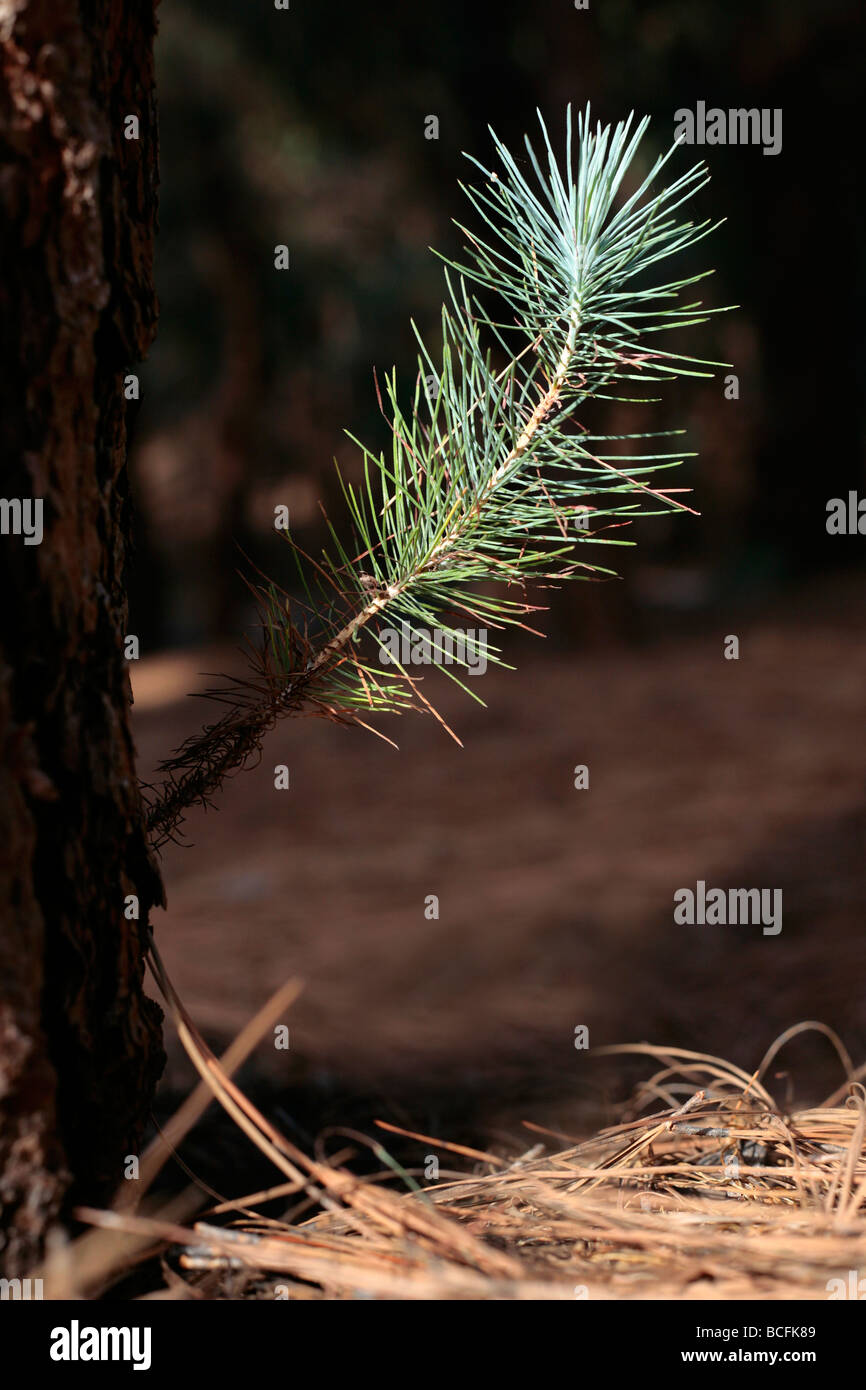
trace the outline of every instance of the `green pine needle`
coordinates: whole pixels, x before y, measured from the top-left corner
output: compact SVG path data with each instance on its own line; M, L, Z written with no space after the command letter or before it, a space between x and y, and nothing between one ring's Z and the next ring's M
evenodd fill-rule
M633 389L679 376L707 377L716 364L661 348L657 335L704 322L712 311L679 299L703 274L671 280L663 263L708 235L713 225L679 220L679 211L709 180L702 163L667 184L659 178L677 147L658 159L634 192L618 201L649 120L592 128L588 106L574 130L568 110L564 164L558 165L542 120L540 156L526 139L530 178L492 131L498 169L491 171L469 156L482 180L464 190L482 225L466 229L466 260L446 263L439 349L429 348L413 323L418 345L417 377L405 402L393 371L376 390L390 430L390 448L376 454L359 442L363 481L355 486L338 475L353 531L351 543L328 522L330 542L318 560L304 555L290 536L304 599L291 598L271 582L256 584L265 638L250 680L218 693L235 708L164 764L170 778L150 816L160 842L172 835L186 805L207 799L226 774L246 762L276 718L305 710L363 724L363 713L431 708L414 669L381 658L384 629L458 643L445 672L472 694L453 667L468 669L479 654L469 641L459 656L464 631L522 625L535 606L526 599L526 585L605 576L612 572L589 562L588 545L629 543L608 533L641 515L688 509L655 477L689 455L657 451L656 441L681 432L593 435L582 421L589 402L648 400ZM487 659L501 663L500 650L486 647Z

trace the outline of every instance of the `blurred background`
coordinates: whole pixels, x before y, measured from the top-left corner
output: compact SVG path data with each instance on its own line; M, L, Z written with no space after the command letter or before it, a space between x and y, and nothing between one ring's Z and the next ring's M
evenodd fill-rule
M319 500L339 519L333 461L357 477L357 453L341 431L384 443L371 369L415 372L409 317L435 337L443 279L429 247L457 253L467 152L488 157L488 122L514 149L542 111L556 142L569 101L608 122L634 111L653 117L644 163L669 146L681 106L782 108L782 153L725 144L680 154L679 169L703 156L713 177L695 212L727 221L683 263L683 271L716 268L700 290L708 306L739 305L682 341L687 351L732 363L740 396L726 400L722 380L678 383L640 427L685 426L698 457L678 471L701 515L642 519L631 530L636 549L616 551L620 580L547 594L546 642L509 644L517 672L485 676L486 712L444 690L446 714L466 745L459 750L428 720L401 721L399 754L360 732L294 720L271 736L261 768L231 783L217 813L190 818L191 848L166 852L167 920L156 925L167 962L186 1001L214 1041L226 1040L290 973L305 977L289 1057L256 1055L257 1074L300 1125L381 1114L452 1135L512 1132L520 1117L581 1128L604 1112L612 1090L573 1045L574 1027L589 1024L593 1043L639 1039L720 1051L751 1067L779 1030L811 1016L839 1029L858 1062L866 1057L864 965L863 537L826 534L826 500L863 489L863 221L858 130L862 87L862 9L854 0L760 0L741 11L722 0L605 0L422 6L239 5L228 0L164 0L157 51L160 115L159 337L143 373L131 464L137 515L130 621L148 655L133 674L142 775L213 712L184 695L208 683L198 673L225 669L249 621L239 549L272 576L286 577L272 509L283 502L306 549L322 540ZM784 932L674 926L671 894L701 878L714 885L784 889ZM825 1042L797 1043L792 1073L813 1089L842 1079ZM292 791L273 792L274 763L291 766ZM741 660L723 660L723 638L740 636ZM573 789L575 764L590 767L590 791ZM424 919L424 896L440 895L440 921ZM289 246L291 270L274 271L275 245ZM173 1056L165 1096L187 1076ZM424 138L432 114L440 138Z

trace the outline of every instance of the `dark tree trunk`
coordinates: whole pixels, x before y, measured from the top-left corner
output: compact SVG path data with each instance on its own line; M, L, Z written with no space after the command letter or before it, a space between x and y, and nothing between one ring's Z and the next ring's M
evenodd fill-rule
M45 499L42 544L26 545L24 535L0 534L3 594L0 623L0 1042L0 1261L8 1274L21 1273L38 1254L46 1229L66 1199L82 1196L97 1200L121 1180L124 1155L135 1152L162 1060L159 1011L143 994L143 936L149 908L163 896L159 875L147 851L128 717L130 694L123 639L128 630L124 580L128 543L124 377L146 353L155 331L152 255L156 205L157 145L152 51L155 21L151 0L10 0L0 6L0 438L4 499ZM124 916L125 899L139 897L140 921ZM139 139L125 139L125 117L138 116Z

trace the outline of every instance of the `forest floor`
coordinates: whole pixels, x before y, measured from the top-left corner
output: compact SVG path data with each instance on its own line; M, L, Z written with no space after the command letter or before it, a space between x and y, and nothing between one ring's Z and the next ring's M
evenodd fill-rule
M715 1053L752 1071L778 1033L806 1018L834 1027L858 1064L866 1058L866 787L864 593L846 580L784 599L740 620L704 619L685 635L637 646L566 651L550 642L520 643L513 672L490 669L477 683L487 710L440 680L438 705L465 744L461 749L430 719L410 715L387 726L399 752L367 733L316 720L287 721L269 736L261 764L227 784L216 811L189 815L187 847L171 846L162 855L168 910L153 922L162 958L190 1014L217 1051L224 1047L286 978L299 976L305 988L290 1012L291 1048L261 1042L241 1078L296 1142L310 1147L324 1127L344 1125L370 1134L374 1119L516 1156L538 1139L523 1120L582 1139L614 1120L636 1070L594 1058L598 1045L642 1041ZM155 764L217 709L183 696L212 683L197 673L232 667L232 652L208 650L143 659L134 672L134 723L142 775L151 778ZM683 926L674 922L674 893L701 880L709 887L781 889L784 929L765 936L760 926ZM770 1071L768 1085L784 1105L817 1102L845 1078L828 1042L812 1033L791 1043ZM212 1121L183 1149L188 1162L221 1191L247 1191L227 1122ZM168 1026L169 1062L158 1113L166 1114L195 1079ZM740 660L723 659L723 638L733 629L740 637ZM290 790L274 790L276 764L290 768ZM430 1145L402 1145L400 1157L421 1160ZM573 787L578 763L589 767L589 790ZM425 899L439 897L438 921L425 917ZM574 1046L579 1027L589 1028L589 1051Z

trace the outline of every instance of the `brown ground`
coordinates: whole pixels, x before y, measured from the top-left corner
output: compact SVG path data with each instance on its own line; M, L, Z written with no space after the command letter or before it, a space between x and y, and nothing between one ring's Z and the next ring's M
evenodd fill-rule
M169 910L154 923L163 958L187 1006L211 1040L226 1042L287 976L301 975L306 989L291 1013L292 1051L259 1048L255 1061L275 1103L308 1133L320 1119L366 1123L376 1114L453 1137L513 1133L521 1116L585 1133L606 1094L599 1063L573 1047L574 1027L588 1024L591 1044L641 1040L700 1048L752 1067L778 1032L810 1016L838 1029L858 1063L866 1057L866 937L864 933L864 599L855 585L835 585L755 617L704 622L703 631L638 650L568 652L537 641L516 652L517 672L490 672L481 682L487 711L446 688L442 708L466 745L460 750L428 719L410 716L389 726L400 752L365 733L311 720L288 722L270 737L262 764L227 785L217 813L194 813L187 822L192 848L169 847L163 858ZM208 709L179 695L197 685L196 671L222 669L226 653L143 660L136 674L136 724L142 774L192 730ZM759 927L684 927L673 922L673 892L702 878L711 886L782 888L785 922L781 936L763 937ZM825 1044L813 1038L782 1058L808 1090L832 1089L842 1077ZM722 637L732 630L741 636L741 660L722 660ZM190 1073L173 1049L168 1081L185 1087ZM290 766L291 791L273 790L273 766ZM590 766L590 791L572 789L576 763ZM440 896L440 921L424 919L425 896Z

